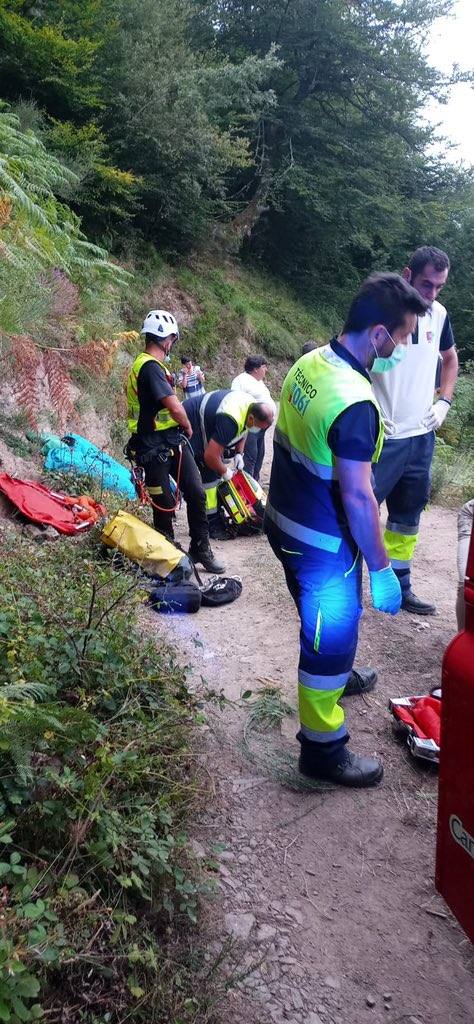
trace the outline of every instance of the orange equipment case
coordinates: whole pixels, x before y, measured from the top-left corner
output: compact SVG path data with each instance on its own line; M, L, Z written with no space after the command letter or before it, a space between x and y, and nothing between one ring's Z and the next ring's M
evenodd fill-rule
M243 471L236 471L230 481L221 481L217 488L220 501L230 518L238 525L248 521L261 525L263 520L264 500L264 494L258 483Z

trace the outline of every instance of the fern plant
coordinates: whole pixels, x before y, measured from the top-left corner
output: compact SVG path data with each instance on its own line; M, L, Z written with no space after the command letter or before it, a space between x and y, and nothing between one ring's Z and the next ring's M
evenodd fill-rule
M38 324L38 315L43 323L55 305L43 272L50 267L59 270L87 292L104 279L110 284L121 285L130 278L126 271L109 261L106 251L88 240L81 230L80 221L63 199L78 189L79 177L50 152L33 130L23 130L18 117L2 103L0 109L0 220L2 228L0 247L0 330L12 333L30 333Z
M58 197L66 191L75 191L79 184L78 176L47 150L32 130L23 131L16 115L3 108L0 112L0 182L3 192L3 198L11 201L10 237L4 240L4 255L20 266L29 264L32 258L43 266L57 266L72 275L77 270L98 268L113 276L124 273L108 261L105 250L89 242L81 232L79 219Z

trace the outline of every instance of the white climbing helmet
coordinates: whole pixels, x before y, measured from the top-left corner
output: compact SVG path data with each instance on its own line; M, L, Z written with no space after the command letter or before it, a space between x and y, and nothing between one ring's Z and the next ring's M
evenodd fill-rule
M174 316L167 311L156 309L149 312L146 316L140 333L153 335L162 340L166 339L170 335L175 333L179 339L179 330L177 322Z

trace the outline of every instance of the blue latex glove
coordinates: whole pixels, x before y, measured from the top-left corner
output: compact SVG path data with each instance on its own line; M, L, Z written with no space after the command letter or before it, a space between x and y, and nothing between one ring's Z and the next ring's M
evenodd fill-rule
M390 565L382 569L375 571L369 571L370 585L373 606L377 610L394 615L400 610L402 597L400 583L395 573Z

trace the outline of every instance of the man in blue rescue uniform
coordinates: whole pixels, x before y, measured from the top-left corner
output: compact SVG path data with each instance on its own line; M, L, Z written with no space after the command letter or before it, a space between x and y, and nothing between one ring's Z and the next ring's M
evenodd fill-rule
M135 360L128 377L127 388L128 424L131 435L128 446L138 465L144 468L146 487L153 503L153 521L155 529L174 542L173 519L175 500L170 484L170 473L177 481L185 499L191 542L189 553L194 562L200 563L208 572L221 573L224 567L217 561L210 547L205 495L200 475L187 439L192 438L192 428L187 415L173 388L172 377L166 365L172 347L179 337L178 325L173 315L163 310L151 310L146 317L141 332L146 338L146 348Z
M367 278L352 303L341 335L325 346L302 356L290 370L283 385L274 442L274 456L264 527L273 550L283 566L288 588L296 604L301 622L298 679L300 730L297 737L301 745L299 768L304 775L350 786L371 786L381 780L384 771L378 759L359 756L346 747L349 738L339 697L370 690L375 684L375 672L352 672L357 643L361 603L362 557L367 562L373 606L379 611L396 615L401 605L401 589L382 542L378 507L372 487L372 463L378 459L383 445L383 427L367 369L390 370L428 306L418 293L397 274L383 273Z

